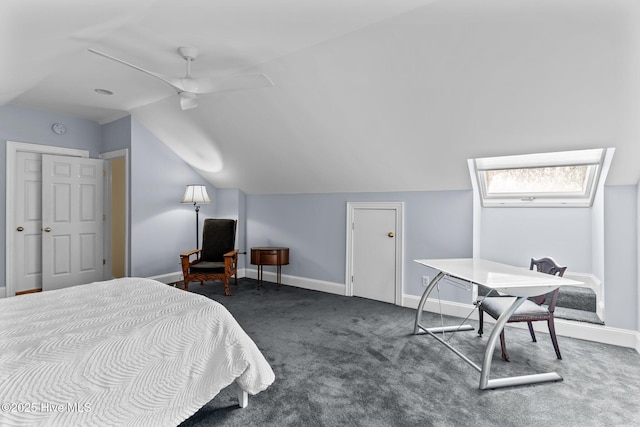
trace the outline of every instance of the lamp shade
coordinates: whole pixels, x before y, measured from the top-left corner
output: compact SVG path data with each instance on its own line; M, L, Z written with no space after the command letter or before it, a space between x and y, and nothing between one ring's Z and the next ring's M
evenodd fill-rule
M187 185L184 195L182 199L182 203L194 203L192 204L201 203L210 203L211 201L207 193L206 187L203 185Z

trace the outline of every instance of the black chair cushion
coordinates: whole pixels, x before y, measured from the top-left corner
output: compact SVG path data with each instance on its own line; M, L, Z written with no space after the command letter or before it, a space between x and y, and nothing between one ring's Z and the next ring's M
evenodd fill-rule
M526 300L516 311L508 321L521 321L529 319L546 319L550 317L550 314L546 306L540 306L529 300ZM510 307L517 298L511 297L487 297L482 300L482 309L492 317L496 319Z
M203 261L209 261L218 262L224 260L224 254L234 249L235 245L236 221L229 219L213 219L209 218L204 221L203 232L202 252L200 259Z
M220 262L205 261L201 261L194 264L190 266L190 273L198 274L215 273L224 273L224 261Z

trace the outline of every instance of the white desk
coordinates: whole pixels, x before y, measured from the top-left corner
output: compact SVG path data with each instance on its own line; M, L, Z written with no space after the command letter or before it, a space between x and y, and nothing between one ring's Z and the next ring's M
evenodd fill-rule
M423 294L417 310L414 328L414 334L426 333L433 337L447 347L480 372L480 389L491 389L503 387L562 380L561 376L554 372L496 379L489 379L491 364L496 343L503 328L516 309L529 297L548 293L563 285L582 285L581 282L499 263L481 259L421 259L414 262L436 269L440 271L429 284ZM441 280L446 277L451 277L490 288L502 293L517 297L511 307L497 319L486 345L482 367L478 366L450 344L434 334L438 333L468 330L474 330L470 325L435 327L426 328L421 323L421 316L428 296Z

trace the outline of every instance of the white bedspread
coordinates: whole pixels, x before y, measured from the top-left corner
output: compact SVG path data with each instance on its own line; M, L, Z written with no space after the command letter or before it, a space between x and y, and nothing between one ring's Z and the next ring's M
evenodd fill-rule
M149 279L128 278L15 297L0 299L0 425L60 425L176 426L206 404L223 388L235 382L251 395L267 388L274 380L274 373L259 349L223 306L205 297L183 291Z

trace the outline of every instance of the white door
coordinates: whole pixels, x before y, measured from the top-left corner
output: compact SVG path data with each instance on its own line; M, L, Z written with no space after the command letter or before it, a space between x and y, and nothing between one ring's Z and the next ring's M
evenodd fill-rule
M351 283L352 295L390 303L401 304L400 293L401 245L399 240L401 231L400 211L396 203L387 208L383 206L358 205L350 205L350 214L351 224L350 228L351 254Z
M16 180L14 218L15 229L10 231L14 236L14 246L15 250L13 276L14 292L21 292L39 289L42 287L42 250L41 235L42 213L42 177L41 154L30 152L16 152Z
M49 155L42 155L42 287L44 291L103 280L103 160Z

